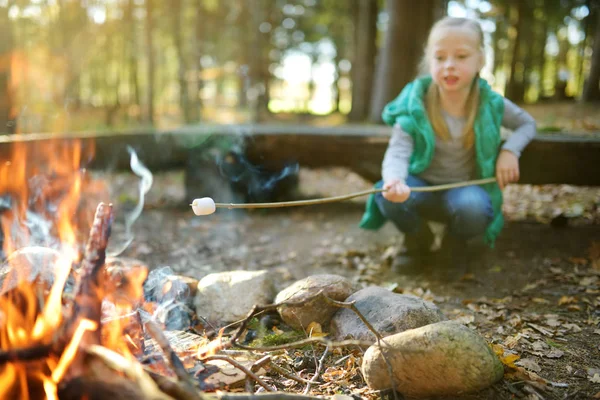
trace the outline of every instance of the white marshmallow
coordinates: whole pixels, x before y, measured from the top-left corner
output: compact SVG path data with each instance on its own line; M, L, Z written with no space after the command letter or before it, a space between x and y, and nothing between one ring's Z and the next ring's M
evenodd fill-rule
M192 205L193 212L198 216L207 215L213 214L216 210L215 202L212 198L208 197L198 198L193 200Z

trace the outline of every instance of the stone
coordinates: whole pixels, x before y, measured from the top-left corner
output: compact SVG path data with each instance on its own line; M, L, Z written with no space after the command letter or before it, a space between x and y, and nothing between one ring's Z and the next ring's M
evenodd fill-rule
M275 303L288 302L298 302L311 297L321 291L330 298L337 301L343 301L356 291L353 283L348 279L342 276L331 274L323 274L310 276L296 282L279 292L275 299ZM326 302L322 295L300 306L296 307L282 306L277 309L283 321L290 326L296 329L305 329L313 322L319 323L323 329L327 329L334 314L339 308Z
M468 393L478 391L490 386L503 377L503 365L488 344L478 333L455 321L443 321L386 337L384 341L386 346L385 357L391 366L396 391L408 397L419 398L433 396L455 396L461 393ZM365 353L361 369L368 386L374 390L384 390L393 387L387 364L378 345L372 345Z
M354 301L356 308L381 336L387 336L447 319L437 306L416 296L394 293L384 288L376 286L371 286L358 291L347 298L346 302ZM336 340L344 340L348 339L375 342L376 337L351 309L340 309L334 316L331 322L331 332Z
M197 314L215 325L234 322L244 318L250 312L254 305L272 304L274 293L273 285L267 270L255 271L249 271L237 270L210 274L202 278L198 283L197 292L194 303Z

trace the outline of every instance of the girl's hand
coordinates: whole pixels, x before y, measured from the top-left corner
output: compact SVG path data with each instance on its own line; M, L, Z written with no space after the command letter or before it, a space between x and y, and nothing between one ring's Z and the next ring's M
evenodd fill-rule
M403 181L397 180L392 180L384 182L383 189L386 189L382 194L385 199L392 202L400 203L405 201L409 198L411 191L409 187Z
M519 181L519 165L517 156L513 153L507 150L502 150L499 155L497 159L496 166L496 178L499 186L502 191L509 183L513 183Z

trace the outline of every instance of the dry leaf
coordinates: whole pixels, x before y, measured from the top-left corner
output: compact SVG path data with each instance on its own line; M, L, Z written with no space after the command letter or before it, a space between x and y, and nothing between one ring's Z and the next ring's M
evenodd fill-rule
M548 304L551 302L546 299L542 298L532 298L532 300L534 303L541 304Z
M558 304L559 305L572 304L578 302L577 298L570 296L563 296L559 299Z
M515 362L516 365L520 365L528 370L536 372L541 372L541 368L538 363L534 360L529 358L525 358Z
M563 326L569 330L573 331L574 333L578 333L582 331L582 330L578 325L574 324L564 324Z
M307 333L308 331L310 337L322 337L327 336L327 334L322 332L322 328L320 324L316 322L312 322L308 325L307 329Z
M545 355L545 356L549 358L561 358L564 354L564 352L560 350L556 349L554 349Z
M593 383L600 383L600 374L596 373L593 377L588 377L588 380Z

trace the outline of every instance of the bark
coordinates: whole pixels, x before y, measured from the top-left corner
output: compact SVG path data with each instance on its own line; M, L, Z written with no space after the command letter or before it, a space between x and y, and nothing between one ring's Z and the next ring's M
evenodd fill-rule
M135 21L133 16L135 8L135 0L129 0L128 2L126 14L126 22L129 29L128 35L129 43L129 76L130 92L129 90L130 97L129 101L132 102L132 90L133 92L133 103L139 107L141 104L141 97L138 76L138 62L136 54L137 54L137 43L135 31L136 30Z
M377 72L375 80L369 119L373 122L381 122L381 113L385 105L399 94L403 87L415 77L418 64L422 56L428 33L433 23L434 17L438 4L438 0L422 0L416 8L414 1L406 0L390 0L385 3L389 18L389 24L385 36L383 46L379 52L376 68Z
M505 93L506 97L517 103L521 103L524 99L525 90L527 82L527 76L532 59L531 54L531 47L532 31L531 27L532 23L532 11L529 5L524 0L514 0L513 6L517 13L517 34L513 48L510 70L510 77L507 83Z
M14 94L11 88L11 60L14 43L14 38L12 29L12 25L8 16L8 7L0 7L0 36L2 39L0 42L0 133L14 133L16 130L16 121L14 117Z
M153 16L154 0L146 0L146 23L145 30L146 40L147 62L147 120L149 124L154 125L155 120L154 113L154 102L155 68L154 42L153 37L153 28L154 30Z
M172 25L173 39L178 61L178 74L177 78L179 87L179 99L181 112L183 113L184 122L188 123L192 122L192 118L190 110L189 102L188 85L186 77L187 69L187 63L185 53L183 35L183 11L182 0L172 0L171 4L172 6Z
M355 8L355 38L356 48L351 72L352 78L352 104L351 111L348 117L350 121L354 122L366 120L368 116L370 103L372 92L375 67L377 27L377 15L378 11L377 0L359 0L358 4Z
M593 50L590 71L586 81L582 95L582 101L587 102L600 100L600 10L596 9L595 12L596 15L595 32L593 44Z

